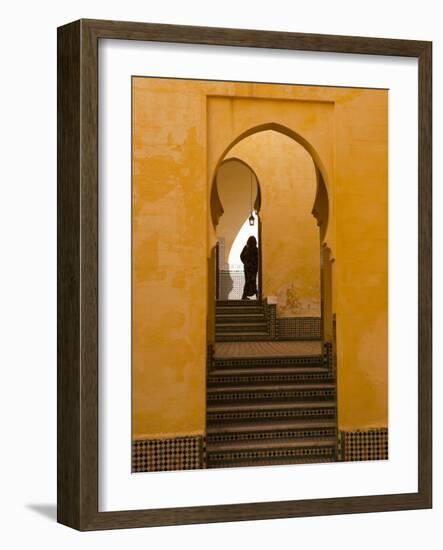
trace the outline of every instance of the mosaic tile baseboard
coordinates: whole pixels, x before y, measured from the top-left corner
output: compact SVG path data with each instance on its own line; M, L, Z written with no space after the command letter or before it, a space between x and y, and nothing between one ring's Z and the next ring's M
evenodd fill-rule
M340 431L340 459L344 461L388 460L388 428L375 428L367 430L359 430L350 432L344 431Z
M165 439L154 439L134 440L132 443L132 473L158 471L166 471L199 469L204 468L204 440L203 436L188 436Z
M321 339L321 318L313 317L289 317L287 318L276 318L276 334L278 340L282 340L303 339L301 340L317 339Z

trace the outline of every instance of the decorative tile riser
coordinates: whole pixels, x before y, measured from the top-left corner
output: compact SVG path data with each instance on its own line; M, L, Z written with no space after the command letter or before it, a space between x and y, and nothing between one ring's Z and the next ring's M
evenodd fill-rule
M209 412L207 416L208 424L216 426L221 425L227 422L242 422L271 419L273 420L280 419L298 419L302 418L307 420L310 419L335 419L335 407L326 407L323 409L310 409L288 410L257 411L225 412L221 412L213 413Z
M276 318L276 332L278 340L317 340L321 338L321 319L314 317L309 318L297 317L290 318Z
M251 341L270 341L271 339L269 335L262 334L256 335L258 334L243 334L239 333L231 336L222 334L216 333L216 338L214 339L218 342L241 342L246 341L244 342Z
M211 374L210 378L208 381L208 388L217 387L223 388L224 386L241 385L249 386L250 385L268 384L295 383L309 383L317 384L332 382L335 380L328 374L316 374L311 375L307 374L284 374L253 376L239 376L235 375L217 376Z
M228 368L228 369L245 367L246 368L258 368L263 367L267 368L276 367L293 367L304 366L325 367L322 356L299 356L295 357L285 357L263 358L258 357L246 358L224 359L214 359L214 370Z
M216 321L217 325L225 323L255 323L266 324L266 320L264 315L256 314L252 315L234 315L236 316L230 315L216 315Z
M248 307L258 307L258 306L262 307L263 302L259 300L243 300L239 299L241 300L217 300L216 303L216 307L233 307L237 306Z
M296 439L307 438L312 439L316 438L335 437L337 431L333 428L318 428L316 429L284 430L278 431L274 430L261 432L239 432L234 434L230 433L225 434L207 435L207 443L208 445L216 443L235 442L258 441L263 441L271 439L287 439L291 438Z
M314 336L310 336L296 337L298 336L290 337L282 337L278 334L275 339L277 341L317 341L318 337Z
M252 467L263 466L290 465L291 464L314 464L335 462L337 458L319 457L306 457L302 458L278 458L273 460L269 459L269 460L238 461L220 462L221 463L213 462L208 462L207 468L222 468L245 467L254 466Z
M216 307L216 317L220 315L227 315L234 316L241 315L256 314L261 316L265 316L265 311L263 307L241 307L239 306L234 308L232 307Z
M335 390L295 390L291 391L279 390L271 391L256 392L252 391L242 392L230 392L211 394L208 395L208 403L224 402L251 401L273 400L280 401L287 401L302 400L304 401L335 400Z
M248 333L255 332L265 332L267 329L267 325L264 323L258 324L250 323L246 325L235 324L228 326L221 325L217 325L216 330L216 334L224 335L222 334L226 332L232 333L231 332L239 333L250 332Z
M270 460L296 458L327 458L333 460L336 455L336 449L332 446L321 448L276 449L272 450L241 451L221 452L211 452L209 448L207 450L207 460L210 467L217 463L225 463L233 461L239 462L243 461Z

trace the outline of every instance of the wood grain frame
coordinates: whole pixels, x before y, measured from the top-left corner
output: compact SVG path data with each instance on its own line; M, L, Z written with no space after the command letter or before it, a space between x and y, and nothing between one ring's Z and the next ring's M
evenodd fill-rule
M420 41L278 32L92 20L80 20L58 28L58 352L58 522L80 530L92 530L265 519L428 508L432 507L432 215L432 42ZM419 253L418 450L418 493L271 502L109 512L98 512L98 198L98 41L103 38L313 51L413 57L418 58L419 114L419 160L418 175Z

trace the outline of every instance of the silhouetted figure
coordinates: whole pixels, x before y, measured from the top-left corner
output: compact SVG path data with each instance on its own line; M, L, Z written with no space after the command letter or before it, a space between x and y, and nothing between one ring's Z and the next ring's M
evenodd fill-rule
M243 293L242 299L247 299L247 297L258 294L256 281L258 268L258 251L256 238L252 236L248 238L247 244L246 244L241 253L240 258L244 266L245 283Z

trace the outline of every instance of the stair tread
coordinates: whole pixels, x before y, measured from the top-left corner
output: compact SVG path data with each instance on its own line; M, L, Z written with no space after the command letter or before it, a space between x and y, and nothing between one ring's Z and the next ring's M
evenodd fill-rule
M240 317L265 317L264 312L256 313L247 312L243 313L235 313L235 314L231 312L230 313L226 312L227 313L222 312L224 313L218 313L217 312L216 317L220 318L227 317L234 317L234 319L237 315Z
M251 310L260 311L260 312L264 311L264 307L260 304L256 304L245 306L246 305L236 304L238 305L231 306L217 305L215 309L216 312L224 311L228 312L229 311L235 312L242 311L247 311L251 312Z
M266 320L258 322L259 321L247 322L237 322L239 321L229 322L217 323L216 327L234 327L253 326L257 326L266 325Z
M225 307L221 307L216 309L216 316L225 315L233 316L254 315L258 315L263 316L265 315L265 311L262 307L246 308L240 306L236 307L231 307L227 308Z
M230 451L232 452L246 450L277 449L281 449L294 448L335 446L337 440L333 437L327 437L325 438L303 438L297 439L293 438L283 439L275 439L239 441L227 442L207 443L207 453L213 452Z
M222 318L217 315L216 320L216 326L220 326L229 324L230 325L253 324L260 324L267 323L266 317L259 315L251 315L247 317L244 315L239 315L237 318L231 315L227 315Z
M263 305L255 303L256 304L241 304L227 305L217 304L216 307L216 311L224 310L229 311L237 311L242 310L246 311L254 309L255 310L259 310L264 311L264 309Z
M301 384L294 383L284 384L266 384L249 386L224 386L219 388L215 387L208 387L208 393L227 392L234 391L232 392L240 391L238 392L251 391L271 391L294 390L308 390L331 389L335 389L335 383L328 383L308 384L305 383Z
M300 357L306 358L309 357L319 359L323 359L323 355L324 351L321 340L315 340L279 341L257 342L233 342L217 343L214 348L214 357L216 360L221 359L248 358L260 360L262 359L277 358L287 360Z
M230 336L239 337L239 335L264 335L268 335L269 334L265 331L243 331L241 334L237 332L223 332L219 333L219 335L224 336ZM217 334L217 330L216 328L216 332Z
M269 361L278 360L281 362L292 362L305 368L320 368L327 369L327 367L306 367L306 364L299 362L307 359L311 362L317 362L323 364L323 357L320 355L310 355L288 356L280 356L276 355L272 356L263 356L261 357L252 355L248 356L247 355L243 356L234 355L232 356L215 356L214 359L215 364L222 364L227 361L232 362L232 361L240 363L247 361ZM262 370L269 368L278 368L288 370L291 368L295 368L295 365L288 367L283 367L279 364L274 367L269 366L257 367L254 368ZM243 367L238 367L239 369Z
M212 376L237 376L270 375L276 375L285 374L289 375L294 374L328 374L329 372L328 368L316 366L310 367L305 365L301 365L298 367L282 367L278 366L274 367L250 368L219 369L212 370L209 374L209 381Z
M243 433L256 432L280 431L296 429L318 429L335 428L335 421L331 419L332 420L314 421L308 421L304 420L298 421L292 421L288 422L287 420L281 421L272 420L272 421L248 423L246 424L233 424L225 426L208 426L207 430L207 434Z
M216 305L218 306L222 306L227 305L228 307L232 305L232 306L239 305L261 305L264 303L260 300L254 299L238 299L234 300L216 300Z
M312 408L328 408L335 407L335 400L330 400L306 402L307 401L299 402L275 402L247 403L225 404L208 404L207 408L208 412L219 412L238 411L251 410L255 411L266 410L272 410Z
M321 457L307 458L309 457L285 458L280 457L276 458L260 459L249 460L245 459L224 461L221 462L208 459L208 468L214 469L235 468L243 468L251 466L255 467L260 466L260 467L290 465L294 464L301 465L310 465L314 464L316 465L324 463L330 463L335 461L335 459L328 457Z

